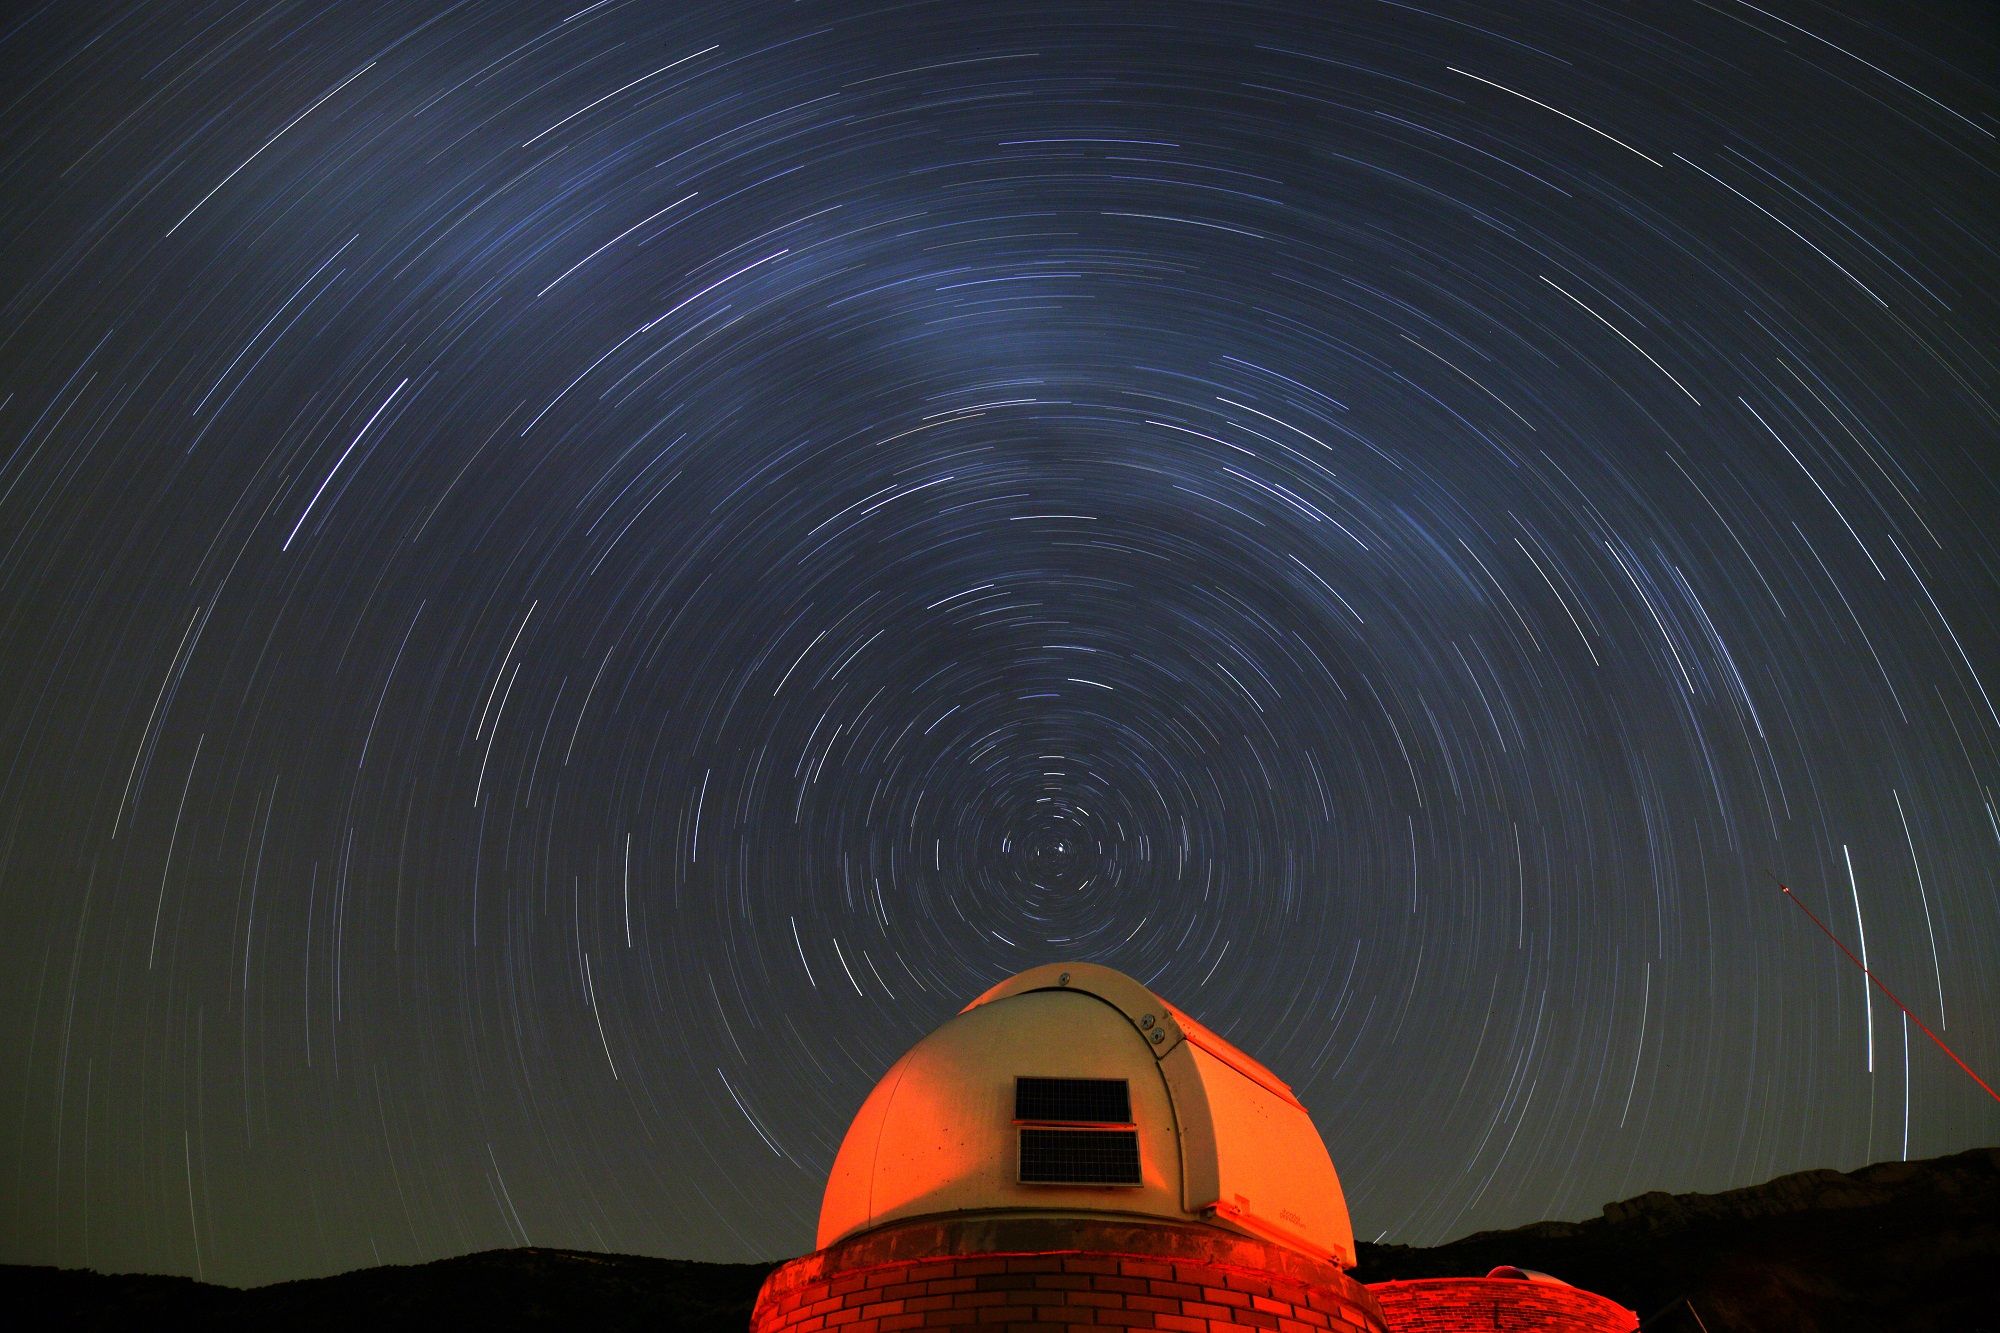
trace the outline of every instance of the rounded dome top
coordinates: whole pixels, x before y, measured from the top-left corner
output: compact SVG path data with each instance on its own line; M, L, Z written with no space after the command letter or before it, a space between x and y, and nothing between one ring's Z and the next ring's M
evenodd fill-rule
M1349 1268L1354 1261L1352 1230L1342 1192L1324 1143L1291 1089L1268 1069L1128 976L1100 964L1068 963L1031 968L986 992L897 1060L864 1102L835 1157L817 1229L819 1247L888 1223L937 1213L1092 1214L1206 1223L1244 1232Z

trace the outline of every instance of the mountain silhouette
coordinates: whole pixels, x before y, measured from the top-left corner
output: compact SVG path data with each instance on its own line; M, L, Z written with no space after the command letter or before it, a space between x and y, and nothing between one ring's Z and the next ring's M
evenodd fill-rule
M1651 1193L1605 1206L1601 1217L1579 1222L1542 1222L1425 1248L1361 1244L1356 1278L1365 1281L1482 1274L1503 1263L1540 1270L1638 1309L1647 1333L1840 1333L1844 1330L2000 1332L2000 1148L1982 1148L1925 1161L1880 1163L1848 1173L1814 1169L1716 1195ZM68 1333L147 1326L282 1329L287 1333L374 1328L685 1330L689 1333L743 1333L768 1264L719 1264L541 1248L487 1251L418 1265L379 1267L243 1290L166 1276L121 1275L16 1265L0 1266L0 1300Z

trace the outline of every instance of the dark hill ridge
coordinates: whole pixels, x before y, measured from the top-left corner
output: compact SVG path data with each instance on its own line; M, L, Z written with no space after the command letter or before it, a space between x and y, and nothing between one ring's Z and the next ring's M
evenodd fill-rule
M1877 1164L1849 1174L1814 1170L1715 1195L1651 1193L1606 1206L1603 1217L1577 1223L1550 1222L1472 1236L1430 1249L1361 1245L1361 1280L1480 1274L1503 1262L1542 1269L1639 1309L1648 1330L1765 1333L1776 1330L2000 1333L2000 1147L1919 1162ZM73 1331L138 1327L284 1328L286 1332L433 1325L487 1329L590 1328L742 1333L767 1264L726 1265L546 1249L484 1252L415 1266L388 1266L240 1291L177 1278L0 1265L0 1303Z
M434 1327L457 1330L564 1329L674 1331L744 1333L757 1291L771 1264L721 1264L540 1248L480 1252L419 1265L378 1267L242 1290L168 1276L116 1275L41 1267L0 1266L0 1308L41 1312L43 1326L73 1331L145 1328L282 1329L284 1333Z
M1818 1169L1781 1177L1760 1185L1711 1195L1653 1192L1606 1206L1602 1217L1578 1223L1542 1222L1504 1232L1485 1232L1429 1249L1363 1245L1355 1276L1363 1281L1484 1273L1503 1262L1543 1270L1638 1309L1647 1330L1796 1330L1800 1333L1854 1329L2000 1333L2000 1148L1984 1148L1926 1161L1880 1163L1847 1174Z

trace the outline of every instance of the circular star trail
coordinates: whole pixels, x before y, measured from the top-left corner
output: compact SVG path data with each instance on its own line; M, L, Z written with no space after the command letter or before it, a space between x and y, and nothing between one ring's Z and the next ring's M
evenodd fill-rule
M808 1248L823 1174L860 1098L901 1050L997 979L1042 960L1095 959L1138 976L1269 1062L1317 1113L1363 1236L1418 1242L1595 1208L1646 1188L1704 1189L1993 1141L2000 1115L1776 890L1781 878L1977 1069L2000 1068L2000 399L1993 20L1981 7L1185 4L659 5L45 5L7 20L0 186L0 1129L8 1258L254 1282L524 1243L702 1258L771 1258Z

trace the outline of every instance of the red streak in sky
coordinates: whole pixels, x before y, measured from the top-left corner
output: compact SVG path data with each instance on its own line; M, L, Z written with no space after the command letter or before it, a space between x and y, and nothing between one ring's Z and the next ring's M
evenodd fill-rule
M1779 888L1867 977L1887 997L1996 1102L2000 1102L2000 1094L1982 1078L1915 1014L1878 978L1854 954L1799 898L1788 886L1780 883Z

